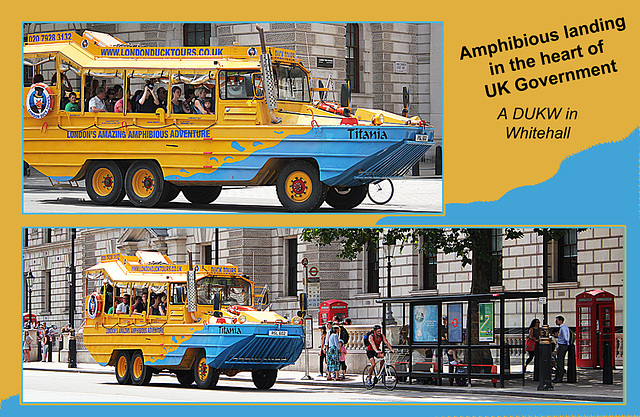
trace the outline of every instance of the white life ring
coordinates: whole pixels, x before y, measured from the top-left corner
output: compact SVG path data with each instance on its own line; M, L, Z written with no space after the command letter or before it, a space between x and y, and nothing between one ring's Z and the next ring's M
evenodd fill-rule
M31 86L26 96L25 107L30 116L36 119L41 119L48 115L53 107L53 100L54 96L50 87L43 83L36 83Z
M87 303L86 309L87 317L91 319L98 317L101 312L102 308L102 303L101 296L98 292L93 292L89 297Z

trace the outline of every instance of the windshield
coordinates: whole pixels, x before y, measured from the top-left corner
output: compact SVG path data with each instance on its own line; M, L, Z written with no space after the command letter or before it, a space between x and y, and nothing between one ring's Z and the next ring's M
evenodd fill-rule
M306 72L296 65L275 64L274 67L274 75L278 100L305 102L310 102L309 82Z
M197 305L213 305L213 299L216 292L220 293L222 303L226 305L238 305L251 306L251 287L250 283L240 278L216 277L209 276L201 279L196 282Z

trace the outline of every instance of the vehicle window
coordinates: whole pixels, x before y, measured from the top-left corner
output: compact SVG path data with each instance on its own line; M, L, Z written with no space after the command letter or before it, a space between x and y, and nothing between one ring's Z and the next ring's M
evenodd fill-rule
M221 99L237 100L238 99L253 99L253 87L251 83L251 74L257 71L221 71L219 76L220 96Z
M214 293L219 292L221 297L222 303L228 305L251 305L251 284L244 280L239 278L205 277L196 282L197 303L200 305L213 305Z
M279 100L305 102L310 102L309 82L306 72L296 65L275 64L274 67L274 74L278 101Z
M171 294L170 303L174 305L184 305L186 298L186 284L172 284L171 287Z

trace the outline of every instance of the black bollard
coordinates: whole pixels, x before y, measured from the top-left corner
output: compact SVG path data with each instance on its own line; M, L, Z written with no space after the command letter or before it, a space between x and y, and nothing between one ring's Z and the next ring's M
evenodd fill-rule
M574 344L570 344L569 347L568 353L567 376L567 383L573 383L577 382L577 375L576 352L576 348Z
M605 342L603 349L603 384L607 384L609 385L613 384L613 377L612 354L612 347L609 342Z
M72 328L70 335L69 341L68 358L68 368L77 368L76 347L75 331Z
M539 365L540 374L539 375L539 384L537 388L538 391L547 390L554 390L551 379L551 341L549 329L549 326L545 324L541 327L539 349L540 356Z

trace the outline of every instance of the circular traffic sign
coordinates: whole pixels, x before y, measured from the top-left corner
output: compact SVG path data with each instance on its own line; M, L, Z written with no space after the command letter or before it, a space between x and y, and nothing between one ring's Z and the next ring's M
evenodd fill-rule
M312 276L316 276L318 273L318 268L316 267L311 267L309 270L309 274Z
M306 267L308 264L308 260L306 257L302 259L301 264Z

